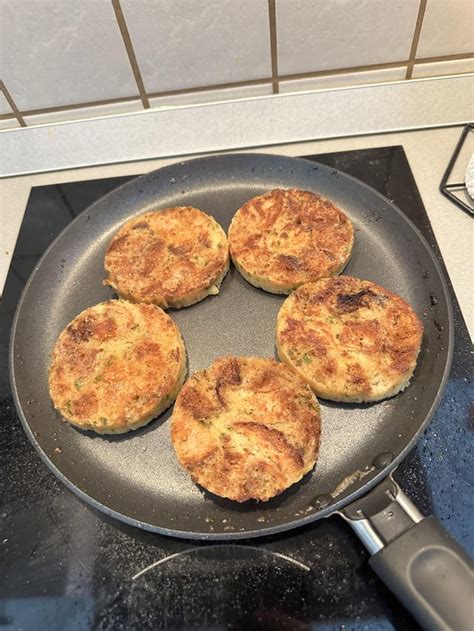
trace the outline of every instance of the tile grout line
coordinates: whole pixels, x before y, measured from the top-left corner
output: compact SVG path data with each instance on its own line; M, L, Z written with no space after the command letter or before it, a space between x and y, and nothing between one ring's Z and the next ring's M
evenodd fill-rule
M22 111L17 108L14 112L0 115L0 121L14 118L47 114L91 107L98 107L108 105L124 103L141 100L139 95L124 97L119 97L95 101L90 101L53 107L31 109ZM364 71L372 71L381 69L394 68L406 66L409 61L401 61L352 67L279 76L279 80L288 80L334 76L341 74L353 74ZM259 79L187 88L152 93L148 93L148 98L156 98L170 96L190 94L215 90L249 86L271 84L273 78L267 78ZM461 53L455 54L414 59L414 64L426 64L449 61L465 60L474 58L474 53ZM3 82L0 82L0 91L5 94L6 89ZM467 71L460 74L471 74ZM11 102L6 97L11 107ZM28 125L25 120L24 126Z
M186 88L155 92L147 94L151 98L157 98L162 97L196 93L216 90L251 86L256 85L263 85L271 82L271 78L263 78L261 79L245 80L241 81L203 86L199 86L194 88Z
M268 0L269 23L270 37L271 71L272 69L272 84L273 94L278 94L279 92L278 56L277 42L276 9L275 0Z
M65 105L61 106L54 106L43 108L39 108L28 110L24 110L21 112L23 116L30 116L60 112L91 107L98 107L106 105L110 105L124 103L135 101L140 102L141 100L138 94L130 97L119 97L95 101L91 101Z
M27 126L19 109L18 109L3 80L0 80L0 92L2 92L10 107L13 113L13 117L15 117L20 125L20 126L25 127Z
M111 0L112 4L123 41L129 60L129 61L135 80L143 106L146 109L150 108L148 97L144 85L140 70L131 39L124 15L120 4L120 0Z
M297 73L285 75L279 75L279 81L286 80L323 77L330 76L336 76L342 74L352 74L360 72L396 68L406 66L410 63L409 60L399 60L401 61L387 62L375 64L370 64L325 70L317 71L311 71L303 73ZM462 53L455 54L414 59L413 64L426 64L438 62L461 60L466 60L474 57L474 53Z
M440 62L461 60L465 60L474 58L474 52L470 53L462 53L422 58L414 58L414 64L424 64Z
M327 70L304 72L306 73L296 73L278 76L280 80L290 80L312 78L336 76L343 74L355 74L360 72L380 70L394 68L403 67L407 65L407 60L403 61L400 61L372 64Z
M416 54L418 46L422 28L425 13L427 4L427 0L420 0L420 3L416 21L415 26L409 57L405 79L410 80L412 77Z

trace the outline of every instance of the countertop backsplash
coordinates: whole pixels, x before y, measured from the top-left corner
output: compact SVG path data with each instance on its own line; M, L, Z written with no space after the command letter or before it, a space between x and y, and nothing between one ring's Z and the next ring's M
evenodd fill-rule
M164 107L238 99L281 93L324 89L474 72L474 4L469 0L184 0L46 0L33 2L25 0L0 0L0 130L4 129Z

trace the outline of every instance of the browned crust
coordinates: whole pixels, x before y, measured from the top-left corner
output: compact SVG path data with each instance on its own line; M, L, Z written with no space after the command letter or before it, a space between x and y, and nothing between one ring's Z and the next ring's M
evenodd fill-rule
M194 373L186 383L176 401L171 421L173 442L179 461L190 473L193 480L215 494L241 502L251 499L266 500L280 493L297 481L314 466L319 448L320 422L319 406L309 387L286 366L273 360L264 358L227 357L216 360L208 369Z
M229 260L227 239L222 229L212 217L194 207L186 206L153 211L135 217L126 222L112 238L105 255L106 284L112 286L120 296L134 302L153 303L164 308L185 306L196 302L218 288L227 270Z
M346 276L340 276L304 285L295 291L284 303L278 315L277 328L277 346L280 357L308 382L318 396L339 401L367 401L378 400L395 394L406 386L414 370L422 339L423 325L409 304L398 295L372 282Z
M53 351L49 375L49 389L55 408L72 424L101 433L121 433L145 424L173 402L185 371L185 350L178 327L158 306L142 304L134 304L119 300L110 300L85 310L74 319L60 334Z
M295 189L275 189L250 200L239 209L233 218L229 231L229 243L231 256L239 270L249 282L275 293L286 293L304 283L340 273L350 257L354 238L353 226L347 216L331 202L314 193Z

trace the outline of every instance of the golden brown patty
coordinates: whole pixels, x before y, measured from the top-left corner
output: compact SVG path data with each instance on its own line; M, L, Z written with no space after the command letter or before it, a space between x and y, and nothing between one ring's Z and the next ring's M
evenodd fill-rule
M188 206L154 211L137 216L125 223L112 239L105 254L105 269L108 276L104 283L113 287L120 296L135 302L153 303L164 308L171 307L177 308L194 304L210 294L217 294L221 283L228 269L229 259L227 239L223 230L211 216L195 208Z
M226 357L217 359L208 369L195 372L186 383L178 396L172 415L172 439L179 461L190 473L193 480L215 494L241 502L251 499L266 500L280 493L297 481L314 466L318 453L320 430L319 405L310 388L286 366L268 358Z
M252 199L238 210L233 219L229 231L229 243L232 259L238 270L249 283L273 293L287 293L304 283L340 273L350 258L354 238L353 227L347 216L333 204L314 193L293 189L286 190L276 189Z
M153 305L135 304L120 300L110 300L87 309L77 316L61 333L54 348L49 376L49 387L54 406L69 422L84 429L90 429L103 434L121 433L143 426L166 409L174 401L185 377L185 348L177 325L158 307Z
M277 326L277 347L280 358L294 369L312 388L318 397L338 401L354 402L373 401L392 396L407 386L414 370L422 339L423 325L409 304L396 294L372 282L346 276L340 276L306 284L295 291L283 304L278 315Z

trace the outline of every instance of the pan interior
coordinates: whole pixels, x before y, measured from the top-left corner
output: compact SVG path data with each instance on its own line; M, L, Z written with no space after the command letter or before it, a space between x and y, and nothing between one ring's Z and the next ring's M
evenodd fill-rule
M264 533L314 515L332 498L340 499L374 476L404 449L429 414L442 380L448 356L447 331L449 311L439 271L419 235L393 205L371 189L336 171L301 160L251 154L214 158L183 163L131 181L99 201L70 224L42 260L26 291L18 312L12 347L12 371L13 387L27 432L57 475L101 508L150 529L193 536L235 536L248 531ZM409 300L426 325L423 345L412 384L404 393L380 403L367 405L322 404L323 427L320 456L314 471L279 497L265 504L248 503L240 505L215 497L193 484L176 460L169 433L169 411L142 430L115 437L104 437L77 430L60 420L49 399L47 375L50 354L59 331L80 311L114 295L102 284L104 251L113 233L129 216L155 208L190 204L212 214L226 230L236 209L251 197L278 186L303 188L324 194L347 212L357 229L354 251L345 273L378 282ZM284 298L251 287L232 266L219 295L185 309L168 311L182 330L188 354L190 372L208 366L216 357L228 354L273 357L276 316ZM436 320L430 315L434 296L437 303Z

